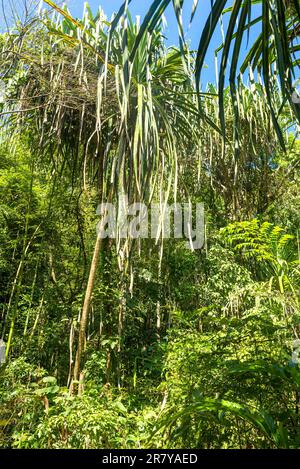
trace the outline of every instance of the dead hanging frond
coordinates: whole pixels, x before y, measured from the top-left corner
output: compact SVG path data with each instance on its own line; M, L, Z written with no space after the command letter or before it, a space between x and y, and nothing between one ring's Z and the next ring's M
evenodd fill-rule
M238 219L254 215L258 212L263 212L276 195L277 187L271 181L271 176L278 169L277 158L281 151L272 122L267 100L262 84L254 81L252 74L247 85L240 79L235 103L232 100L229 88L224 90L226 133L226 144L220 132L212 130L207 122L205 129L201 134L201 159L204 176L210 180L213 189L217 189L223 196L229 215ZM219 106L217 89L211 84L207 90L209 94L202 102L202 106L206 113L217 122L219 118ZM289 129L293 122L293 118L289 108L285 107L281 111L280 123L286 146L289 147ZM279 108L281 104L281 92L275 77L273 83L273 97ZM238 112L238 119L235 118L235 112Z
M1 117L2 123L11 130L18 131L31 128L32 145L45 155L61 155L61 161L68 152L69 156L68 166L72 167L75 161L79 172L85 155L88 153L92 162L92 173L95 174L95 155L100 158L102 140L97 132L99 111L105 116L104 122L108 128L110 119L114 117L117 109L115 96L109 78L106 95L99 103L98 87L99 75L104 66L99 64L94 55L86 45L82 30L75 33L62 22L57 23L57 18L50 19L43 16L37 20L22 39L22 47L16 37L6 36L3 51L9 47L10 53L3 60L7 66L8 73L3 81L5 88L5 97ZM102 41L98 47L105 51L106 44ZM14 34L18 38L18 31Z

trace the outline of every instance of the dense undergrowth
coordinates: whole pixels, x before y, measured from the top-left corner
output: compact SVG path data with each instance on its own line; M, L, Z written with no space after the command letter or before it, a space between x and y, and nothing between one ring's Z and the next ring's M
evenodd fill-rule
M136 259L134 293L127 298L121 349L115 320L119 302L118 269L112 254L113 247L106 250L102 260L103 280L96 286L93 303L92 331L101 330L100 336L90 331L81 396L71 395L67 386L70 348L70 328L74 322L82 300L80 285L75 282L84 269L77 260L83 247L76 243L78 216L72 206L74 198L63 196L59 185L53 200L55 208L45 223L44 213L48 195L47 182L41 172L35 176L31 194L33 209L31 215L32 231L43 220L38 242L28 259L20 298L10 361L1 369L1 446L19 448L140 448L148 447L235 448L299 447L299 399L300 371L296 362L292 359L293 343L299 329L298 290L299 276L297 238L273 223L257 219L229 224L224 228L212 230L206 249L192 252L181 242L166 242L161 270L162 283L157 276L158 262L153 256ZM22 210L28 196L28 181L20 182L27 166L23 152L16 153L14 159L2 150L2 220L1 236L6 242L6 250L1 253L2 271L9 278L17 264L18 234L23 218ZM84 237L94 236L88 228L92 216L87 205L80 207ZM160 302L162 325L158 329L156 321L158 298ZM292 227L295 220L285 210L286 224ZM291 214L298 203L297 196L290 201ZM14 197L14 210L10 205Z

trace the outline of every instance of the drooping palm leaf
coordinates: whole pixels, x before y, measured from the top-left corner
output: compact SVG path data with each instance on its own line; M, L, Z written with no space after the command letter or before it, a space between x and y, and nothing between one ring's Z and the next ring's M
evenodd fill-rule
M294 42L300 35L300 9L298 0L291 0L287 2L283 0L253 0L245 1L235 0L232 7L225 9L227 0L215 0L212 4L210 13L200 36L195 71L198 88L200 87L201 72L203 67L207 51L218 23L225 11L230 16L224 42L221 48L222 52L221 64L219 72L219 87L220 123L225 136L224 107L224 98L223 91L227 69L229 71L232 99L236 101L236 84L238 63L241 58L241 47L245 32L247 32L248 40L251 27L260 25L261 32L255 40L240 69L244 72L250 64L252 69L261 68L263 76L267 100L277 136L283 148L285 144L278 121L278 110L272 100L272 84L275 64L281 86L283 99L287 99L290 107L298 123L300 123L300 114L299 107L292 101L292 80L297 76L298 60L293 57L296 51ZM151 31L155 23L160 19L161 15L170 4L170 0L156 0L150 4L149 9L142 24L140 34L137 38L136 46L133 50L133 55L145 30ZM182 42L181 10L184 2L172 2L179 22L180 40ZM252 11L257 4L262 4L262 14L252 20ZM191 21L197 18L196 12L199 4L196 0L192 6ZM238 113L236 108L236 121L238 118ZM233 52L230 52L233 45Z

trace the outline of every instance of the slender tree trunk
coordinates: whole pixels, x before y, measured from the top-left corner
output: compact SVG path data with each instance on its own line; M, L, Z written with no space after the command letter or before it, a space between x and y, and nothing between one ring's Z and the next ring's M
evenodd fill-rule
M88 281L86 289L84 301L81 316L79 330L77 350L75 361L73 377L73 381L78 381L80 376L83 355L85 347L86 337L86 331L89 311L90 307L94 284L97 267L100 253L102 245L102 239L98 234L96 241L94 249L93 257L90 269ZM71 385L73 389L73 382Z
M70 326L69 343L69 373L67 383L67 385L69 388L72 382L72 378L73 362L73 353L74 335L74 327L73 318Z
M89 312L95 279L96 273L101 251L104 245L103 240L98 233L96 239L92 261L90 269L88 281L86 289L84 301L82 309L79 330L77 349L75 360L73 376L73 381L83 380L83 375L81 371L86 342L86 332ZM103 201L103 153L101 153L99 165L100 169L99 174L99 191L100 201ZM70 393L74 393L74 389L73 382L71 382L70 389ZM82 390L82 386L77 386L78 392L80 394ZM111 194L110 194L107 199L110 200Z
M158 273L158 299L156 305L156 333L158 342L160 342L161 337L161 304L162 294L161 275L161 264L159 264Z
M120 389L121 385L121 353L122 349L123 329L126 311L126 287L124 271L122 274L119 289L120 287L121 294L119 302L118 328L118 347L117 352L118 352L117 375L117 380L118 386Z
M30 302L28 308L28 310L24 327L23 335L26 336L28 327L31 309L33 303L33 299L34 295L36 282L37 278L37 274L39 262L39 258L36 264L36 265L34 277L31 289L31 293Z
M34 167L32 162L29 170L31 170L30 189L26 212L24 232L23 243L21 258L15 277L13 284L7 309L6 315L4 318L4 325L2 334L3 338L5 333L6 320L9 316L11 308L13 309L11 320L9 333L7 342L6 353L6 358L8 358L12 340L16 318L18 310L19 299L21 290L25 259L32 240L36 232L39 227L35 230L33 237L28 241L29 220L31 207L32 198L32 194L34 174ZM12 304L14 299L14 305Z
M44 300L44 293L41 298L37 312L37 313L34 324L30 333L30 339L28 340L31 340L33 336L39 320L40 316L40 315L42 311Z

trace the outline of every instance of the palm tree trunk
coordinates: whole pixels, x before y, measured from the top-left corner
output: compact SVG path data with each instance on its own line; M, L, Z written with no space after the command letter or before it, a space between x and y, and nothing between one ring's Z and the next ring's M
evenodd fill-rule
M75 361L73 377L73 381L78 381L80 375L83 355L85 347L86 337L86 330L89 312L93 290L96 272L100 253L102 245L102 239L98 234L96 241L94 249L93 257L90 269L88 281L85 294L84 302L83 304L80 322L78 340L77 351ZM73 390L73 383L70 384Z

